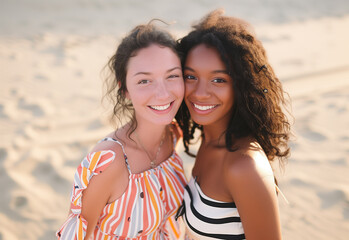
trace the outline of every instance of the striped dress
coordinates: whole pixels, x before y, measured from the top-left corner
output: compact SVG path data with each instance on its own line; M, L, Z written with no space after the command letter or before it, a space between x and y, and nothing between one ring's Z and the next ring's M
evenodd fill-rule
M178 239L179 235L179 225L174 219L174 215L178 209L183 199L183 194L186 181L183 168L182 161L175 151L170 157L155 168L137 174L133 174L130 169L124 149L120 142L111 138L106 138L101 141L113 141L121 145L124 153L125 160L129 173L129 181L127 189L119 199L105 206L100 216L95 230L93 239L113 240L118 239L140 239L138 240L153 239L157 240L164 239ZM89 154L85 157L75 173L74 181L74 185L71 196L71 213L68 218L56 234L58 239L67 240L84 240L87 223L85 219L80 215L82 204L81 198L84 189L86 189L92 177L105 170L115 157L115 153L110 150L105 151L95 152ZM176 139L175 134L173 134L175 145Z
M224 202L212 199L203 193L199 185L193 177L191 179L185 189L183 204L177 213L176 218L182 215L186 226L186 233L185 238L186 240L217 239L224 239L241 240L245 239L244 231L237 208L233 202Z

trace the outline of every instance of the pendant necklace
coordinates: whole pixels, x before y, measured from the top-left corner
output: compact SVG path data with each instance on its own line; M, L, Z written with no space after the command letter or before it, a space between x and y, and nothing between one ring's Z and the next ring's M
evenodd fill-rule
M135 135L139 144L143 150L147 155L150 161L150 165L152 169L156 167L156 162L155 162L158 156L162 146L164 142L164 140L166 133L166 129L168 128L165 128L165 130L161 140L159 146L155 155L154 159L152 159L150 155L140 140L140 139L138 135L136 129L135 131Z

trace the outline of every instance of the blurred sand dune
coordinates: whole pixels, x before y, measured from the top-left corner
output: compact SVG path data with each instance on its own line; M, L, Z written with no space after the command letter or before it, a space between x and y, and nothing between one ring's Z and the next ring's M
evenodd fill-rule
M178 22L168 28L179 38L189 31L191 23L217 7L224 7L227 14L243 18L254 24L257 34L264 44L271 62L290 96L292 103L292 112L294 116L292 154L284 173L279 173L280 187L290 202L288 206L280 197L280 204L283 235L285 240L304 239L347 239L349 235L349 62L347 56L349 52L349 4L345 0L325 1L255 1L189 1L155 1L151 2L137 1L83 1L4 0L0 12L0 192L0 240L35 239L55 239L54 234L67 215L69 203L69 195L75 169L83 157L96 142L113 129L108 122L108 104L101 105L103 75L101 72L122 36L136 24L146 22L155 17ZM186 156L180 145L179 150L185 161L186 170L189 175L193 159Z

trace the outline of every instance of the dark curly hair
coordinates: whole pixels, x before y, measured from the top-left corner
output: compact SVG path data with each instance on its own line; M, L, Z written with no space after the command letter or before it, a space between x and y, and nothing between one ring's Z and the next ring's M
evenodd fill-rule
M117 119L121 125L124 119L131 120L131 125L129 135L138 126L134 114L134 109L131 101L126 98L127 87L126 84L126 78L128 67L128 63L130 58L136 55L138 51L151 45L152 44L157 44L161 46L169 48L178 56L179 56L176 50L176 42L173 36L168 32L154 25L154 21L159 21L166 24L166 23L158 19L153 19L148 24L136 26L133 30L124 37L118 47L115 54L110 59L107 66L110 70L110 74L105 81L107 91L104 97L108 97L114 106L110 120L113 124Z
M288 142L290 134L290 125L286 116L283 111L283 107L286 103L281 83L275 74L267 59L266 53L260 41L256 39L251 26L246 22L240 19L224 16L222 10L215 10L202 19L199 23L193 26L194 30L186 36L178 41L178 49L183 53L182 66L184 66L186 57L190 50L200 44L204 44L208 46L213 47L219 52L220 56L226 67L229 74L233 80L234 98L234 104L232 113L225 134L226 148L230 151L236 151L237 147L233 145L237 139L248 136L254 137L262 147L270 162L276 157L285 160L289 154ZM189 145L194 137L195 130L198 129L202 131L202 127L192 120L188 109L184 102L183 102L176 116L177 121L182 129L185 152L194 157L189 151Z

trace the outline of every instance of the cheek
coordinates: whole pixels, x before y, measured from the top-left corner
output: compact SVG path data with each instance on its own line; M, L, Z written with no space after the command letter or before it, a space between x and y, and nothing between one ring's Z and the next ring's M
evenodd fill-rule
M185 89L184 94L185 98L189 96L193 91L195 88L195 86L196 85L187 83L183 86L185 86Z
M144 88L141 92L139 89L133 88L129 88L129 90L127 91L125 96L134 104L137 104L141 102L144 102L145 99L147 99L147 91L144 90Z
M222 94L220 94L224 99L224 100L227 104L232 106L234 102L234 93L233 91L229 89L230 90L227 90L220 93Z
M183 81L182 81L178 83L175 88L176 90L176 94L179 98L183 98L184 96L185 90L185 86Z

